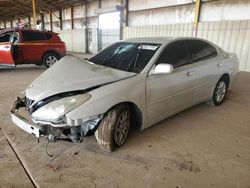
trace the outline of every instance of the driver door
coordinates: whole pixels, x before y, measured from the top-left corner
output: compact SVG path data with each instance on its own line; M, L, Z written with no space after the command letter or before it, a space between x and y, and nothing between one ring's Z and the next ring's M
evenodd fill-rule
M6 32L1 34L0 37L0 65L6 65L11 66L15 65L12 55L12 47L11 36L13 32L13 31L9 32Z
M147 77L146 88L147 109L148 125L149 126L170 116L180 111L185 109L191 105L193 100L193 79L192 70L191 57L188 53L185 41L177 41L168 45L163 51L159 58L154 65L165 63L172 64L174 68L173 72L168 74L152 74Z

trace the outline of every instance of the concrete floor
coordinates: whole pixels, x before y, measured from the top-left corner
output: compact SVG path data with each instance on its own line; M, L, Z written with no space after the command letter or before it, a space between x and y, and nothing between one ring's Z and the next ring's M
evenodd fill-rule
M223 105L218 107L212 107L205 104L201 104L164 121L142 132L131 132L127 141L120 149L110 154L104 152L100 149L93 136L84 139L83 143L71 143L60 141L48 144L48 152L54 156L49 158L45 150L47 141L44 137L37 144L35 138L15 126L10 120L9 110L12 102L21 91L25 89L30 82L44 71L43 67L29 66L20 66L13 69L0 69L0 150L0 187L119 187L166 187L170 188L197 187L244 188L250 187L250 103L250 73L241 73L232 91L229 92L227 99Z

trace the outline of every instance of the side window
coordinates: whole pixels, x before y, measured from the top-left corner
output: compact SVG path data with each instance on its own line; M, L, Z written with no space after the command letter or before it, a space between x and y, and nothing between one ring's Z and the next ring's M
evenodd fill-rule
M48 40L52 38L52 34L48 33L44 33L44 35L47 41Z
M193 62L201 61L207 59L214 57L217 55L217 52L215 48L209 44L208 44L205 42L197 40L187 40L187 44L191 54L192 54L192 58Z
M45 38L44 38L42 33L40 32L27 31L23 31L22 34L22 41L34 41L45 40Z
M6 32L8 33L4 33L0 35L0 43L3 42L10 42L10 38L13 32Z
M186 45L184 41L179 41L169 44L160 56L158 60L157 61L156 65L159 64L165 63L170 64L172 64L174 68L176 68L190 63L191 62L191 58L188 53Z

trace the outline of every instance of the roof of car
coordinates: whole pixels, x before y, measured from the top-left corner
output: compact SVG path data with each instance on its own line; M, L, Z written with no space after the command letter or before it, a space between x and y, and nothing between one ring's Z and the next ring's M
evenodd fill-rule
M11 31L15 31L14 30L18 31L22 30L27 31L33 31L44 32L48 32L55 33L53 31L47 30L41 30L26 28L5 28L7 29L0 30L0 33Z
M144 43L142 42L149 43L158 43L160 44L169 42L175 39L174 37L142 37L138 38L132 38L126 39L123 41L128 42L137 42Z
M175 40L190 40L190 39L194 40L198 40L206 42L212 45L217 47L216 45L211 42L201 38L193 37L140 37L136 38L129 38L122 41L127 42L144 43L152 43L165 44Z

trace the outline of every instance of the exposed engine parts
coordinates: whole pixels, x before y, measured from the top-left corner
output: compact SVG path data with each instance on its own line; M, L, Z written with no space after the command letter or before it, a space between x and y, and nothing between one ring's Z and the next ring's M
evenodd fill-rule
M56 128L49 125L44 125L44 130L43 134L47 137L49 141L54 141L58 140L64 136L66 136L70 141L75 142L80 142L82 141L84 136L91 135L92 135L97 128L99 123L103 116L104 115L99 115L83 123L82 125L74 127L60 127Z

